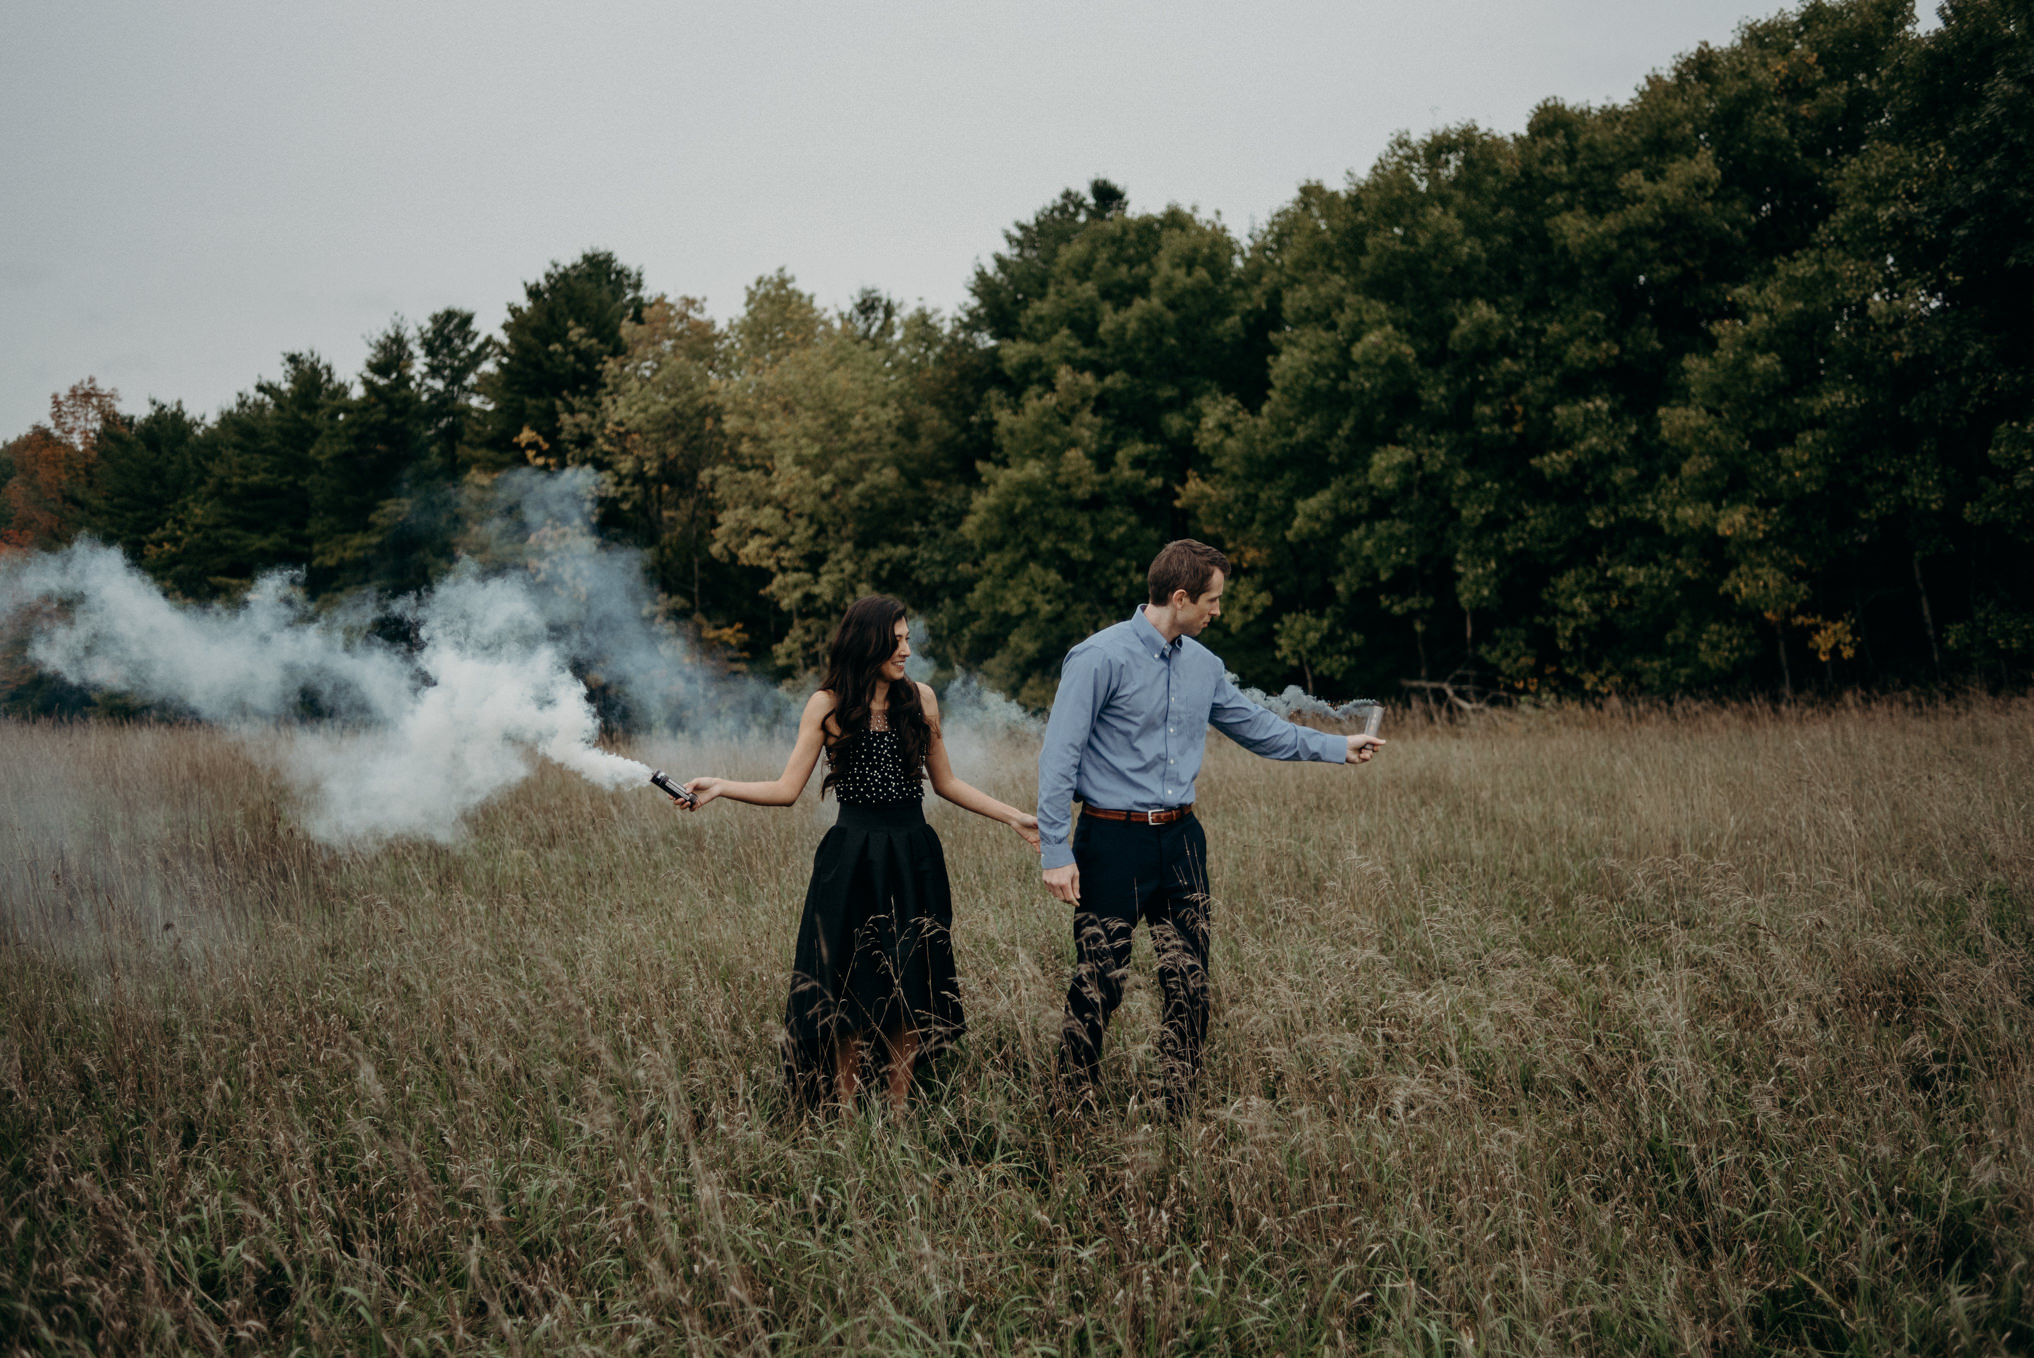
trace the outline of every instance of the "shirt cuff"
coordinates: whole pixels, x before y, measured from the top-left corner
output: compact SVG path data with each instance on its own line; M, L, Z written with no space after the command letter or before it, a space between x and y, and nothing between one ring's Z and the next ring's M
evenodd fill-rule
M1346 737L1309 729L1309 734L1316 739L1318 757L1322 762L1337 763L1348 763L1348 747Z
M1047 870L1069 866L1076 861L1069 843L1064 841L1055 843L1050 841L1041 843L1041 855L1042 867Z

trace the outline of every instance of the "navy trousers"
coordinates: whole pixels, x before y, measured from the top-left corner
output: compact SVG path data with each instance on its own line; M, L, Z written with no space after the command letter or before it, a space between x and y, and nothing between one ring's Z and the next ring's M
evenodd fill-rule
M1177 1111L1185 1105L1199 1072L1209 1007L1207 970L1209 915L1206 839L1197 817L1189 816L1163 826L1080 817L1071 843L1079 874L1081 902L1074 915L1076 962L1066 998L1059 1075L1069 1097L1090 1097L1108 1019L1119 1005L1132 954L1133 931L1140 919L1150 928L1163 1000L1160 1052L1167 1101Z

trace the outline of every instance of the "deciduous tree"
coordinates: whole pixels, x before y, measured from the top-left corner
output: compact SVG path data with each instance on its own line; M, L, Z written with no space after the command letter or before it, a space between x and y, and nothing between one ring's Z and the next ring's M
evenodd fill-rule
M120 425L116 393L88 377L51 397L50 422L37 425L5 447L10 473L0 487L0 549L52 548L67 542L83 524L88 507L91 480L103 431Z
M751 287L743 315L731 327L730 372L719 390L729 455L706 479L720 504L714 547L724 558L767 574L763 591L782 616L782 631L771 658L785 672L812 668L821 661L827 636L845 604L863 593L888 590L925 608L938 540L951 533L965 503L966 489L948 455L954 444L937 402L927 397L947 339L936 318L924 312L903 313L886 299L865 295L847 313L830 316L780 272Z

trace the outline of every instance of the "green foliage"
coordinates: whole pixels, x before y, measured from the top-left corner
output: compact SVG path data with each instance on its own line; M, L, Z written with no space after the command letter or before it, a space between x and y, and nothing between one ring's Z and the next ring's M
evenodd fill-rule
M1664 692L1784 684L1805 659L1910 670L1935 647L1923 561L1949 551L1962 522L2014 522L2012 492L1979 464L2001 416L2024 412L2024 377L1995 356L2028 309L1953 305L1960 278L1989 270L1988 298L2025 294L2004 232L1974 250L1930 220L1929 198L1949 193L1967 219L1978 196L1925 131L1932 117L1961 135L1969 116L2012 122L2025 100L2020 83L1929 75L1986 32L2000 47L1970 66L2006 68L2007 29L1991 6L1961 6L1941 34L1917 40L1904 4L1818 5L1749 26L1730 49L1700 49L1648 83L1630 104L1591 111L1547 104L1518 138L1461 128L1397 142L1376 168L1341 191L1309 186L1254 244L1283 314L1263 405L1213 404L1199 433L1207 467L1186 496L1204 528L1268 578L1259 632L1287 628L1279 659L1300 665L1288 617L1305 612L1373 638L1351 669L1363 688L1467 664L1519 685ZM1984 204L2018 210L2024 180L2000 167ZM2022 143L2000 133L1966 153L1997 164ZM2007 431L1993 462L2009 471L2015 454ZM1967 539L1954 550L1982 559L1997 548Z
M884 590L928 602L929 559L922 544L950 537L967 498L949 454L954 442L928 389L947 342L936 319L923 311L901 315L889 300L866 293L848 313L830 317L780 272L751 287L744 314L731 328L729 373L717 394L725 419L728 456L705 475L720 508L713 541L718 556L764 574L763 593L787 620L771 657L780 670L798 671L819 665L827 638L845 605L863 594Z
M646 305L641 320L622 323L623 353L607 361L596 408L566 420L567 460L601 471L600 517L606 531L647 551L650 572L675 612L683 612L732 664L746 664L752 636L768 634L772 618L761 591L769 575L714 554L713 536L720 509L711 482L728 455L720 383L730 337L715 325L698 299L657 296Z
M144 563L163 549L165 532L179 504L204 484L208 471L204 421L187 413L181 402L166 405L152 400L146 414L110 426L101 433L90 499L89 516L93 533Z
M357 392L314 355L287 355L281 379L262 383L209 424L177 405L154 404L139 418L108 421L100 435L86 500L85 530L121 547L158 579L189 598L235 592L267 569L301 567L313 596L360 589L390 595L422 589L449 564L458 515L450 484L477 421L473 378L493 346L474 331L472 313L447 309L413 332L399 318L371 342Z
M1109 180L1093 179L1085 196L1069 188L1027 222L1019 222L1005 233L1006 249L976 269L970 288L972 303L969 324L986 337L997 340L1015 338L1021 331L1026 310L1049 291L1053 267L1059 252L1088 226L1123 210L1127 195Z
M408 477L433 460L416 346L400 318L372 341L357 394L335 400L327 429L315 447L310 531L313 544L309 585L318 593L375 585L398 593L422 586L428 573L398 532L409 506L401 495Z
M570 264L553 263L540 280L526 284L524 302L509 305L497 363L480 377L479 389L490 405L484 441L472 454L472 466L494 472L529 460L559 463L566 418L592 409L607 361L623 353L622 322L640 319L643 303L641 271L624 266L608 251L590 250Z
M149 559L152 572L187 598L211 598L244 590L259 575L272 569L304 566L311 558L312 485L317 478L319 445L334 431L337 408L349 395L348 387L325 361L310 353L285 354L281 378L261 381L220 414L207 433L205 484L181 502L163 531L160 549Z
M998 684L1028 703L1049 699L1065 649L1095 627L1116 620L1141 599L1144 572L1157 548L1191 526L1179 498L1194 471L1197 429L1209 404L1252 394L1261 386L1266 326L1239 247L1223 226L1174 206L1150 215L1130 212L1121 189L1097 179L1086 198L1069 191L1006 236L1009 250L976 272L969 326L993 345L1001 377L989 397L994 443L963 527L974 585L953 615L965 620L963 653Z
M1363 640L1360 635L1345 635L1338 632L1334 621L1325 615L1301 611L1284 614L1273 628L1277 657L1286 663L1300 667L1306 692L1313 694L1317 675L1331 680L1350 670Z
M1146 468L1148 445L1134 442L1112 448L1114 431L1096 409L1100 380L1063 367L1051 389L1026 393L1018 406L999 412L996 436L998 462L988 464L962 529L978 555L974 587L966 601L972 623L971 648L990 682L1030 706L1049 702L1064 651L1093 631L1118 620L1143 598L1145 569L1166 535L1149 520L1164 483Z
M312 593L416 590L442 572L490 477L511 465L596 467L603 531L639 547L667 606L734 664L761 657L781 676L811 665L840 606L871 588L897 593L933 623L943 654L1032 705L1048 702L1065 648L1134 606L1152 553L1188 533L1223 546L1238 569L1213 644L1250 683L1347 695L1467 670L1517 691L1726 693L2030 676L2034 586L2034 244L2034 24L2024 0L1956 0L1924 36L1904 0L1813 0L1683 56L1618 105L1543 104L1513 136L1467 125L1394 140L1376 164L1337 187L1309 183L1248 240L1178 205L1144 213L1107 179L1065 192L1007 232L955 319L908 311L873 289L831 313L780 273L761 279L725 326L693 299L644 298L642 274L595 250L526 284L496 340L457 308L377 336L356 390L303 355L209 424L167 406L128 421L89 380L59 399L53 421L0 449L0 546L50 547L86 530L118 542L184 595L211 598L274 566L304 566Z
M422 368L421 388L430 464L421 470L429 481L449 481L478 459L474 443L481 435L484 414L477 402L479 378L487 362L497 354L496 342L476 331L472 311L449 307L436 312L417 332L416 341Z

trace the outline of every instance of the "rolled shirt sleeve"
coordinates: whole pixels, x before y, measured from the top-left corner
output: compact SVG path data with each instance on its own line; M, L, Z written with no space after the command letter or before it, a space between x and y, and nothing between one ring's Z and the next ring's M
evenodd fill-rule
M1279 717L1245 697L1226 676L1218 683L1209 714L1209 723L1252 753L1277 760L1347 763L1347 739L1299 725Z
M1039 777L1036 815L1040 834L1042 866L1049 870L1074 863L1070 842L1073 801L1096 714L1108 695L1108 663L1098 647L1080 646L1069 653L1063 663L1060 683L1051 710L1038 763Z

